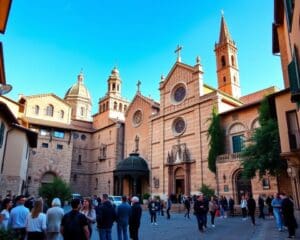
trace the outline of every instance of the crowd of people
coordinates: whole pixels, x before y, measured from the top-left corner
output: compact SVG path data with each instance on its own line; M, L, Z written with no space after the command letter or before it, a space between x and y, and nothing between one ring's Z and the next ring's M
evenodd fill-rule
M298 227L296 219L294 215L294 206L292 198L287 196L283 193L277 193L275 199L272 195L265 198L260 194L257 200L259 213L259 218L265 219L265 205L267 205L268 209L269 218L275 218L277 227L279 231L283 231L285 227L288 231L289 235L288 238L295 238L295 232L297 227ZM200 232L204 232L207 227L207 218L208 212L210 215L211 223L211 227L215 227L215 223L214 221L216 215L222 218L227 218L229 212L230 216L235 216L235 204L232 196L228 201L225 196L217 197L213 195L209 201L203 194L199 195L194 197L194 213L197 219L198 228ZM249 216L251 218L251 222L254 227L256 225L255 218L257 206L256 207L256 202L253 198L252 194L245 194L241 196L240 204L240 208L242 213L242 220L246 220ZM187 212L191 211L187 206Z
M61 202L59 198L54 198L49 209L41 198L30 198L26 200L24 196L20 195L13 200L9 198L5 198L1 203L0 222L0 229L11 229L15 239L40 240L57 240L61 239L72 240L79 240L90 239L93 229L93 225L96 224L100 240L112 240L112 228L115 221L117 225L117 232L118 240L127 240L129 239L138 240L139 230L142 213L142 209L139 198L135 196L128 198L122 195L122 203L117 206L110 201L107 194L103 194L102 198L98 197L80 199L76 198L71 201L71 208L73 209L66 214L61 206ZM215 221L216 217L224 218L233 217L240 214L236 210L241 209L242 222L249 217L253 226L256 225L255 217L257 208L259 211L259 218L265 219L265 207L267 206L269 218L275 219L278 231L282 231L286 228L289 234L288 238L295 238L295 231L297 227L297 223L294 214L294 208L292 199L283 193L278 193L275 197L271 196L265 197L260 194L256 202L251 194L246 194L242 195L238 206L232 197L228 199L224 196L219 197L215 196L207 197L202 194L191 196L182 196L178 202L184 206L185 210L184 217L190 220L192 208L197 221L199 231L203 233L208 226L208 215L210 220L210 224L212 228L216 228ZM157 226L157 215L165 216L166 212L166 219L171 220L172 196L169 196L165 201L157 197L150 197L147 205L150 217L150 223Z
M0 229L11 230L13 235L13 239L20 240L58 240L62 239L69 240L89 240L92 234L93 228L93 224L97 225L98 232L100 240L112 240L112 227L115 221L117 225L118 240L129 240L128 231L131 239L138 240L138 234L142 213L142 209L139 198L135 196L128 200L126 196L122 196L122 203L116 206L111 203L107 194L103 194L102 198L84 198L82 202L78 197L71 200L71 211L64 213L61 202L59 198L53 198L51 207L47 209L42 198L36 198L26 199L22 194L13 199L7 197L0 203L1 207L0 218Z

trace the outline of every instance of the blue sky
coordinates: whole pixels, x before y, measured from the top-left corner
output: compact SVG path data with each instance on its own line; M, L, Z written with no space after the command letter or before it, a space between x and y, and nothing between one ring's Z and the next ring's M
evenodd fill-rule
M237 43L241 90L243 95L274 85L282 89L283 83L279 57L272 55L272 41L271 26L273 19L273 0L188 0L184 1L174 0L88 0L84 1L74 0L61 0L43 1L33 0L29 1L13 1L5 34L0 36L4 46L4 53L6 76L7 83L13 85L13 90L7 95L16 101L19 93L26 95L52 92L62 98L69 87L76 82L78 74L82 68L85 76L85 83L91 93L93 104L93 114L97 111L98 99L105 95L107 88L106 81L113 67L117 65L119 69L122 81L122 95L131 101L134 96L138 79L142 82L141 89L142 93L159 101L159 81L162 74L166 76L176 60L175 49L178 44L183 45L182 56L182 62L187 64L194 65L196 56L200 56L204 71L204 82L217 88L216 68L214 46L219 37L221 10L224 10L226 21L233 39Z

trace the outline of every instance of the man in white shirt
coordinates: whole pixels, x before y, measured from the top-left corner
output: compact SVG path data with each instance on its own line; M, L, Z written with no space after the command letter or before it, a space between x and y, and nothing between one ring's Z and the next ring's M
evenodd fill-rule
M29 212L29 209L25 207L24 206L25 200L26 200L24 196L22 195L20 195L15 198L16 203L16 207L13 208L10 213L9 224L9 226L13 229L16 239L24 240L25 238L26 232L26 228L25 226L26 222L26 218Z

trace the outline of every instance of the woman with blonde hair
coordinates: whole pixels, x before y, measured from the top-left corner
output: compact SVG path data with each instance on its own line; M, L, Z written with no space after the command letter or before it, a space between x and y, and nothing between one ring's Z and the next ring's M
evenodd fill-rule
M96 221L96 213L94 208L93 207L92 201L91 198L87 197L89 198L85 198L83 202L82 208L80 209L80 213L84 214L86 217L88 221L88 226L90 234L91 237L92 233L92 226Z
M43 240L45 239L46 221L46 215L42 212L43 208L43 200L40 198L35 200L34 205L30 213L27 215L26 222L27 240Z
M64 212L62 208L61 207L61 202L59 198L54 198L52 201L52 207L48 209L46 214L47 224L47 240L59 240L61 235L60 234L60 229L61 221L64 215Z

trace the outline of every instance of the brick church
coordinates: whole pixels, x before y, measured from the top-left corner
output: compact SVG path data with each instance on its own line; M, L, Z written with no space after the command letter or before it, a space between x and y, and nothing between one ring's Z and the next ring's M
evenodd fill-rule
M268 195L278 191L277 179L268 175L262 179L256 178L247 181L241 178L240 152L244 141L251 136L254 129L258 127L258 108L263 97L277 90L273 87L245 96L241 96L237 49L236 45L230 34L223 15L222 15L219 38L214 49L216 59L217 89L204 83L204 74L199 56L193 66L181 62L180 52L181 48L177 48L177 59L166 77L162 77L159 83L160 101L157 102L143 95L138 82L135 96L131 102L122 97L122 81L118 69L114 68L107 80L107 94L99 99L97 114L91 115L92 104L88 89L84 86L84 74L80 73L76 82L66 93L63 99L51 93L28 96L20 96L18 102L9 101L16 107L15 115L31 129L39 133L37 147L30 150L26 182L23 191L37 196L39 187L50 182L57 176L70 183L73 191L85 196L106 193L113 195L128 195L149 193L153 195L159 195L164 198L170 194L181 194L190 195L198 193L202 184L208 185L221 195L232 196L237 200L243 192L253 192L255 199L258 194ZM217 158L217 175L208 170L208 128L213 106L220 113L225 135L226 153Z

